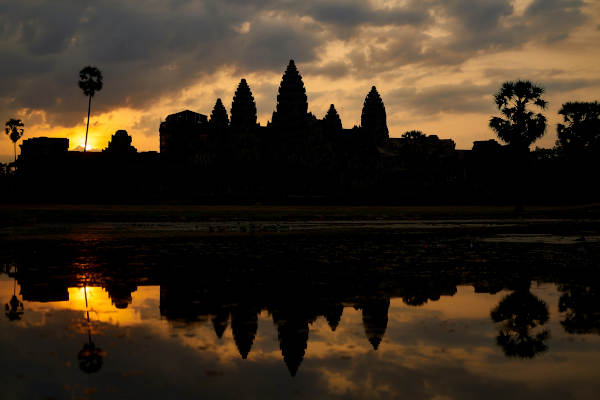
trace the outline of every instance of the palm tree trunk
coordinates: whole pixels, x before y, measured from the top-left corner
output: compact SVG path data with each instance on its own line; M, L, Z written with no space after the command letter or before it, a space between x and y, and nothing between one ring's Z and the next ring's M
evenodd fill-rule
M17 159L16 154L16 142L13 142L14 150L14 158L15 164Z
M87 121L86 132L84 148L84 153L86 152L87 146L87 142L89 126L90 115L91 105L91 100L92 96L90 94L89 98L88 109L88 116Z

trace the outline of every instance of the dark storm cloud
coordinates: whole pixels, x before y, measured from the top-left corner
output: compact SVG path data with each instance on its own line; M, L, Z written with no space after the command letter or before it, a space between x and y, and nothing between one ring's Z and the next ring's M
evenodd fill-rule
M358 78L389 71L405 65L458 65L480 52L517 47L532 40L553 41L562 39L584 21L581 0L535 0L521 16L514 16L510 0L435 0L409 1L395 8L377 8L363 0L301 1L284 0L136 1L101 0L92 2L77 0L43 1L16 1L0 0L0 52L4 55L0 67L0 114L9 115L22 108L47 111L50 123L72 125L81 120L85 102L76 84L78 70L87 64L97 65L104 73L105 87L94 103L95 111L106 111L121 106L144 108L162 96L175 96L179 90L225 66L232 67L241 74L264 71L283 71L288 58L294 58L311 72L334 78L353 74ZM334 40L342 40L351 50L347 60L316 64L321 60L323 46ZM448 32L444 37L430 36L428 29L439 27Z

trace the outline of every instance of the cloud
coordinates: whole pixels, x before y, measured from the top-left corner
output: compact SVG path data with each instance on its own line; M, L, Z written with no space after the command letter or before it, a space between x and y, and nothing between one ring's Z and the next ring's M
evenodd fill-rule
M0 7L0 50L5 61L0 64L0 115L13 115L19 110L45 111L48 124L70 127L81 123L85 116L85 99L76 84L79 69L89 64L98 66L104 73L105 87L92 101L92 113L106 112L125 107L143 111L164 97L175 98L186 88L199 82L211 85L214 74L228 67L240 75L281 72L289 58L294 58L307 73L335 79L345 78L368 79L409 66L422 69L459 66L477 55L519 47L532 41L553 42L564 39L585 21L582 0L535 0L519 15L515 14L510 0L410 0L394 5L383 6L361 0L302 1L248 0L209 0L201 2L182 0L158 1L133 1L101 0L91 3L74 0L38 1L31 2L1 2ZM449 99L445 105L439 100L430 106L420 102L429 92L414 90L412 105L424 109L440 108L461 111L461 107L476 108L476 104L462 101L475 95L446 88L448 96L460 96L456 101ZM328 45L339 42L342 50L331 53Z
M494 111L492 96L495 90L497 90L496 85L491 84L483 85L476 85L465 82L457 84L443 84L434 86L419 90L415 87L403 88L394 90L388 93L387 100L391 104L393 104L395 109L408 109L415 113L430 115L445 112L458 112L463 113L478 112L482 113Z

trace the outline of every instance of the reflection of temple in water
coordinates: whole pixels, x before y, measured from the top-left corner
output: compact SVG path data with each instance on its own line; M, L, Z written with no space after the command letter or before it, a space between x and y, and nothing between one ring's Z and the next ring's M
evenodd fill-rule
M244 304L233 307L231 311L231 326L234 340L240 354L243 359L246 359L252 347L258 328L258 315L259 311L253 307Z
M544 325L548 317L546 306L529 291L529 281L561 282L561 270L547 264L535 264L525 252L491 267L481 268L481 252L472 263L464 258L460 268L446 261L452 249L437 246L427 250L432 262L426 263L419 259L401 268L381 268L386 251L386 238L378 237L376 245L361 236L361 242L365 249L374 249L375 255L355 251L345 238L337 246L345 249L338 262L319 263L333 246L323 246L317 238L311 244L306 237L286 238L283 245L269 237L251 238L269 250L257 263L246 255L248 244L236 236L229 239L218 238L219 248L209 237L193 246L210 248L211 252L192 252L178 243L176 253L139 255L132 264L127 258L128 248L103 252L102 256L92 257L84 251L71 259L49 259L41 249L35 255L25 254L19 258L19 268L6 272L18 282L22 301L48 302L69 300L69 288L103 287L116 310L129 307L139 286L160 286L159 315L169 323L189 325L200 324L210 326L221 340L229 327L241 359L251 359L259 330L259 316L264 312L272 317L282 357L291 375L295 375L307 354L311 325L320 318L334 331L344 324L344 307L354 308L361 312L365 341L376 351L385 345L390 299L401 299L407 306L416 307L456 293L458 285L470 285L479 293L494 293L507 289L513 291L497 305L489 322L492 328L496 320L501 333L497 342L508 355L533 357L547 346ZM559 287L561 294L559 307L565 314L561 322L567 333L599 333L600 309L596 300L599 293L593 279L574 281L569 277ZM306 250L300 256L289 258L291 243ZM408 253L422 251L423 246L406 244ZM81 356L94 355L90 346ZM566 261L556 257L557 266Z
M389 298L375 299L366 301L362 306L362 317L365 333L374 350L377 350L382 340L386 330L388 321L388 311L390 303Z

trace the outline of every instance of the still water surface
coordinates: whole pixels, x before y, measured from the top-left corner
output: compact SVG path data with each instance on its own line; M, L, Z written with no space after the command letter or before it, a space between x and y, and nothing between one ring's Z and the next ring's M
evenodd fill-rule
M6 239L0 248L3 262L0 277L0 299L7 304L0 322L0 384L3 399L228 398L307 398L526 399L597 399L600 393L600 299L596 269L597 245L593 240L581 243L505 241L509 233L486 230L418 232L380 231L315 234L269 233L258 237L251 233L230 236L203 232L202 236L172 237L163 233L142 239L108 233L100 239L78 237L81 226L60 237ZM534 238L537 229L526 228Z

